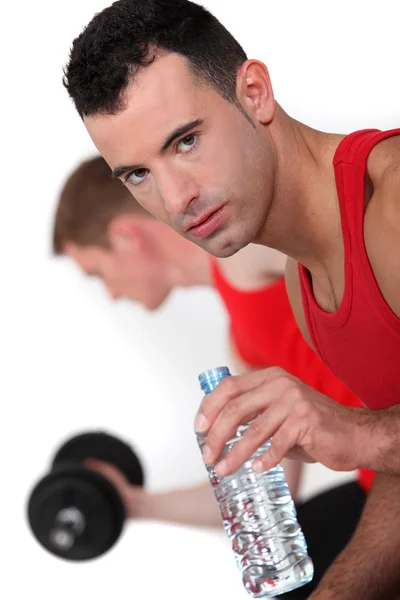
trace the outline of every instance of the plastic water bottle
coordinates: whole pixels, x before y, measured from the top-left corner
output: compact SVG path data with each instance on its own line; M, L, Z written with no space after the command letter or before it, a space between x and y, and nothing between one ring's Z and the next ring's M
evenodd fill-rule
M242 576L244 587L253 598L272 598L302 586L311 581L313 576L313 564L307 552L307 544L297 520L296 510L285 479L282 467L278 465L265 473L255 473L252 468L252 462L268 449L270 442L268 439L241 468L232 475L219 478L214 469L214 465L208 465L207 470L220 510L225 530L231 542L236 561ZM228 367L220 367L203 372L199 377L201 387L205 395L213 391L221 380L230 375ZM226 444L222 457L239 441L250 424L239 426L235 437ZM206 442L206 434L197 433L197 439L201 450Z

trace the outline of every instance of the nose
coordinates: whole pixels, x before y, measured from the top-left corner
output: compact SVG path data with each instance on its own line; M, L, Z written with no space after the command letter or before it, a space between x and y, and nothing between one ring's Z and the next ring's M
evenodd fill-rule
M173 169L171 167L163 173L159 180L159 191L162 197L165 208L170 215L178 215L186 213L191 203L199 197L199 187L194 178L188 173L180 169Z

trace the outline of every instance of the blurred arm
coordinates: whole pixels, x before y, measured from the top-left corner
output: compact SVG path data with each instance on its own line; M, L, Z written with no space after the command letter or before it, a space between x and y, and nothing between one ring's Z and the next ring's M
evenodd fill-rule
M131 516L135 518L151 519L203 527L222 527L222 521L218 505L212 488L208 480L196 486L161 492L152 492L144 491L139 497L135 490L131 490Z

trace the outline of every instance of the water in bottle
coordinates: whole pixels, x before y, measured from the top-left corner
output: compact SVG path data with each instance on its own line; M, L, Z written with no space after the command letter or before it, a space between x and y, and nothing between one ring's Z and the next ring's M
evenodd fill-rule
M296 510L285 479L282 467L279 465L264 473L255 473L252 468L252 462L269 448L269 439L232 475L220 478L215 472L214 465L207 465L209 478L218 502L225 530L230 539L237 564L241 573L245 589L254 598L271 598L302 586L311 581L313 574L313 564L307 552L307 544L297 520ZM205 395L209 394L222 379L230 375L228 367L220 367L203 372L199 377L201 387ZM225 446L222 457L239 441L250 425L246 424L239 427L235 436ZM201 450L206 442L206 434L197 433L198 442Z

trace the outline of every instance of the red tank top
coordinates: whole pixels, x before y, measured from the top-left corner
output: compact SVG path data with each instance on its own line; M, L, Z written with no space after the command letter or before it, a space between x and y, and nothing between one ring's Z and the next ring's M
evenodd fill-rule
M265 368L271 366L280 366L307 384L340 403L347 406L360 407L361 403L327 367L305 341L296 323L287 294L283 277L272 284L255 291L245 291L237 290L228 283L219 269L216 261L212 260L212 270L215 287L225 305L230 317L230 326L232 338L240 358L248 365L255 368ZM375 472L363 469L358 471L358 479L362 488L366 491L371 487Z
M317 304L313 295L310 274L304 266L299 265L300 282L306 321L314 348L329 367L354 393L370 409L382 409L400 402L400 379L399 375L400 353L400 320L393 312L385 301L379 289L369 261L364 243L363 231L365 203L364 186L367 159L374 146L379 142L391 136L400 135L400 129L387 131L369 130L357 131L345 137L338 146L333 162L339 201L345 253L345 291L340 307L334 314L324 312Z

